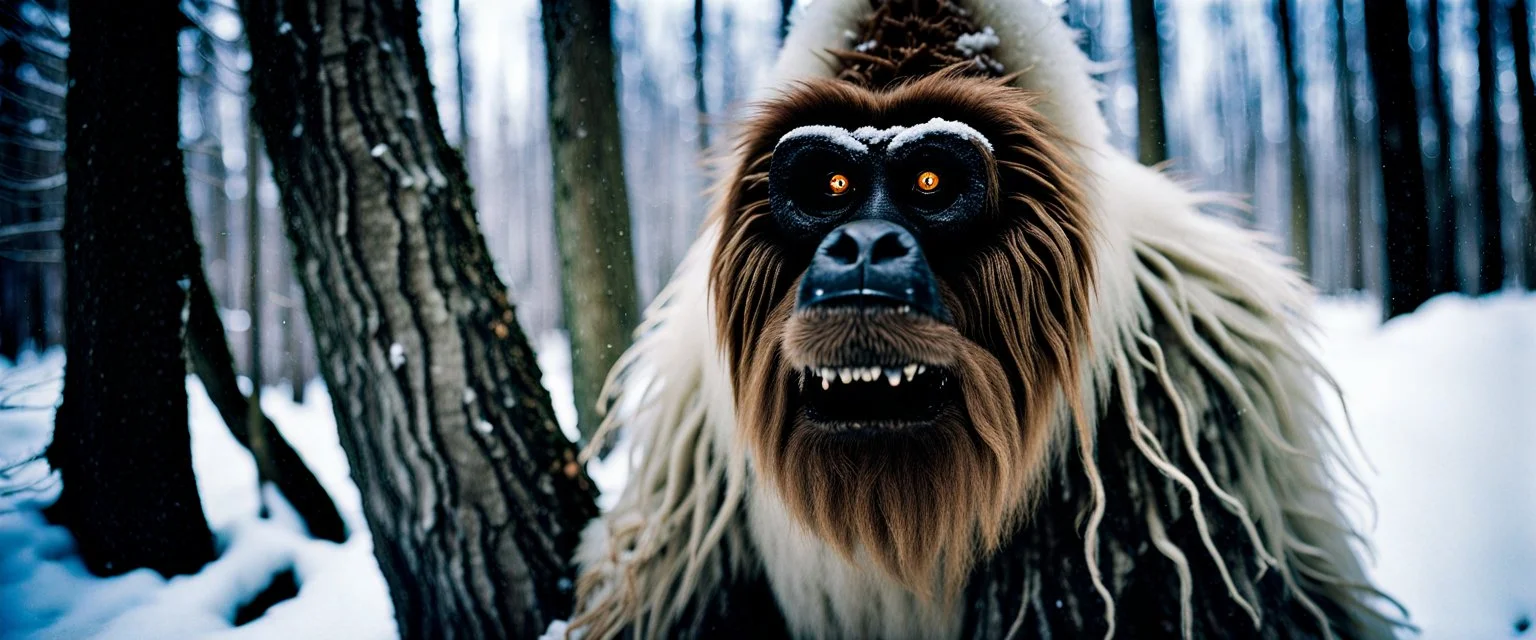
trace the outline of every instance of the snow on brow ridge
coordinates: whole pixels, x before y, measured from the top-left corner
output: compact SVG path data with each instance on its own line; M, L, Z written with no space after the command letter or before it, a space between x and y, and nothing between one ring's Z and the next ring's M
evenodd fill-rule
M925 136L933 134L946 134L964 138L969 138L983 145L990 152L994 151L990 141L981 133L965 123L937 118L933 118L927 122L904 130L896 134L892 139L888 147L889 151L894 151L903 145L917 140Z
M847 130L840 127L828 125L807 125L793 129L782 136L776 145L780 145L789 140L801 138L820 138L856 153L868 153L868 146L856 138Z
M906 127L897 125L884 129L877 129L871 126L863 126L853 131L852 135L859 140L871 145L875 145L883 143L889 140L906 129Z

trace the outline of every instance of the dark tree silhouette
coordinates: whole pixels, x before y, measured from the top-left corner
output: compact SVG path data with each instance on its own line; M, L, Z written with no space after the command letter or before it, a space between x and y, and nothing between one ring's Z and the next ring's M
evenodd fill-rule
M1307 146L1305 142L1306 116L1304 105L1304 90L1296 52L1298 48L1293 22L1294 18L1290 0L1276 0L1275 16L1280 38L1279 48L1282 60L1282 68L1287 90L1288 151L1290 182L1289 196L1291 209L1288 239L1291 254L1296 260L1302 274L1310 277L1314 276L1311 242L1312 231Z
M1432 170L1425 175L1431 188L1427 190L1430 212L1431 264L1432 286L1435 294L1460 290L1457 254L1457 236L1459 209L1451 158L1454 129L1450 117L1447 97L1450 93L1450 75L1446 73L1442 62L1441 13L1439 0L1427 0L1424 10L1425 21L1427 62L1429 70L1429 116L1435 124L1436 138L1436 152L1431 162Z
M699 120L698 129L699 148L706 150L709 146L708 105L705 87L705 62L707 53L706 30L706 13L704 0L693 0L693 31L692 35L693 51L693 77L695 85L695 99L697 115Z
M458 113L458 126L459 148L467 160L469 146L469 89L467 75L468 71L463 43L464 19L460 0L453 0L454 29L453 44L456 68L455 83Z
M1341 133L1346 161L1345 194L1346 238L1344 287L1353 291L1364 290L1363 231L1363 204L1361 194L1362 185L1357 120L1356 116L1355 75L1350 65L1350 43L1347 26L1347 12L1344 0L1334 0L1335 28L1334 49L1341 122Z
M600 424L595 414L602 384L615 361L628 345L638 311L632 243L615 85L611 3L607 0L543 0L542 7L549 89L549 134L554 170L554 212L561 259L564 318L571 337L572 380L580 430L585 441Z
M260 404L261 393L264 386L263 347L263 333L265 302L262 261L263 240L261 208L258 195L261 173L260 169L262 161L261 144L253 114L248 108L245 123L245 182L247 186L244 201L245 206L247 265L247 307L251 320L247 333L248 375L252 390L248 404L246 421L247 425L261 425L265 422ZM247 437L244 442L258 462L271 460L272 456L268 432L265 428L247 429Z
M1386 275L1382 288L1384 315L1389 318L1415 310L1431 296L1429 261L1428 213L1423 166L1421 161L1418 114L1409 37L1409 18L1406 0L1374 0L1364 3L1368 55L1375 84L1378 134L1385 213L1383 227L1385 237Z
M1160 42L1156 9L1154 0L1130 2L1136 75L1138 122L1138 159L1144 165L1155 165L1168 159L1165 110L1163 100Z
M66 84L64 35L49 26L29 24L21 10L0 10L0 50L0 356L13 360L27 348L40 349L61 343L63 331L62 306L64 273L59 261L61 246L57 232L64 216L64 89ZM34 5L55 16L59 0L36 0ZM24 69L36 73L35 80L24 79Z
M1481 294L1494 292L1502 287L1505 270L1505 258L1502 243L1502 200L1500 186L1500 140L1498 131L1496 45L1494 23L1497 17L1491 0L1477 0L1478 118L1478 137L1475 180L1479 217L1478 233L1479 265L1476 291Z
M1517 103L1521 122L1527 186L1531 190L1536 190L1536 81L1533 82L1531 60L1531 41L1533 33L1529 16L1530 10L1528 3L1517 0L1511 0L1508 7L1517 93ZM1523 255L1524 269L1523 280L1527 289L1536 289L1536 206L1527 201L1523 226Z
M464 164L443 133L428 77L415 3L386 0L244 0L257 116L282 196L285 221L344 448L358 487L403 638L536 637L554 617L567 616L573 595L569 562L581 525L595 513L592 490L571 444L559 432L535 361L477 225Z
M778 32L781 43L788 32L790 18L794 0L781 0L781 13Z
M85 565L96 574L115 575L146 566L167 576L194 572L214 557L213 541L202 511L192 468L182 331L190 283L201 257L183 241L193 236L178 131L178 32L183 22L176 4L77 0L69 4L72 49L67 63L71 86L66 102L68 126L65 164L71 177L63 235L67 285L65 384L47 459L62 474L63 492L48 517L72 529Z

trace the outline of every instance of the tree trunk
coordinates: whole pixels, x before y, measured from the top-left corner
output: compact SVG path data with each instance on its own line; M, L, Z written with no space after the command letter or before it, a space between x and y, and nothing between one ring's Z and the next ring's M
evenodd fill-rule
M1432 295L1429 266L1428 214L1423 166L1421 161L1418 114L1409 37L1409 18L1406 0L1374 0L1364 3L1368 55L1375 84L1378 131L1385 212L1383 227L1387 268L1383 289L1385 317L1389 318L1414 311Z
M704 0L693 0L693 31L692 35L693 51L693 77L696 89L696 109L698 120L698 141L700 150L707 150L709 146L708 105L705 87L705 62L707 50L706 41L706 16Z
M201 258L182 241L193 236L178 136L178 30L182 20L175 4L77 0L70 3L71 46L66 163L72 182L68 190L64 254L67 267L67 362L63 397L47 458L62 475L63 491L48 517L72 530L86 566L99 575L115 575L146 566L167 576L194 572L214 557L213 540L202 511L192 468L182 336L190 280Z
M306 353L301 339L300 320L295 308L303 293L297 291L297 284L290 280L284 287L286 300L281 313L283 319L286 362L291 388L291 401L295 404L303 404L305 400L305 388L310 377L306 365Z
M1292 11L1289 0L1276 0L1275 11L1280 40L1279 44L1287 96L1288 147L1290 182L1290 205L1291 209L1288 239L1291 255L1297 262L1298 270L1309 279L1314 278L1312 254L1310 194L1306 137L1306 115L1304 109L1304 89L1298 63Z
M792 14L793 4L794 0L781 0L781 13L778 33L781 44L788 34L790 18Z
M338 542L345 541L347 534L345 524L329 495L274 424L239 389L231 355L214 297L203 273L199 271L192 274L186 336L187 353L192 367L233 436L252 453L258 472L259 482L271 482L284 496L304 522L311 537ZM258 439L265 444L261 449L252 444Z
M1341 105L1341 133L1346 161L1346 261L1345 287L1352 291L1364 290L1363 237L1362 231L1364 214L1361 193L1362 187L1357 122L1355 115L1355 76L1350 64L1350 49L1344 0L1335 0L1335 64L1339 89L1338 98Z
M194 178L189 190L189 197L196 227L204 240L200 245L206 256L205 277L215 292L227 290L229 229L230 217L223 214L229 199L227 195L228 178L219 126L221 122L219 111L219 68L215 63L218 53L214 35L203 29L196 29L194 34L199 67L196 75L187 79L194 85L198 118L202 130L193 152L184 154L188 164L188 175ZM209 14L211 0L194 0L191 7L201 15Z
M561 436L536 364L476 223L472 195L462 160L445 140L428 76L415 3L384 0L243 0L258 118L283 199L284 216L341 437L372 531L376 556L387 582L403 638L534 637L569 610L573 595L571 557L581 526L596 513L592 488L570 443Z
M564 314L571 340L572 381L580 431L586 441L600 424L595 414L603 381L615 361L628 345L638 308L620 130L617 111L610 2L606 0L542 0L543 22L549 85L549 134L554 170L554 211L561 256Z
M466 59L463 44L463 32L464 22L460 0L453 0L453 12L455 23L453 40L456 68L455 80L458 115L458 133L460 154L467 160L469 156L469 126L468 122L469 94Z
M1454 175L1450 159L1454 130L1446 97L1451 93L1450 78L1442 66L1442 54L1439 0L1427 0L1425 7L1425 22L1427 59L1429 70L1430 119L1435 123L1437 134L1437 148L1431 173L1426 176L1434 188L1427 190L1430 211L1431 273L1433 290L1436 294L1458 291L1460 278L1457 258L1459 205L1456 197Z
M247 308L250 319L248 334L248 375L251 385L250 399L248 403L246 425L262 425L265 421L259 401L264 387L264 365L262 355L265 300L264 301L262 254L262 217L258 193L261 176L261 146L253 113L247 108L245 127L245 177L247 186L245 196L247 267ZM247 438L244 443L258 462L258 467L272 459L267 430L263 428L247 429ZM264 479L271 476L263 473Z
M1138 104L1138 159L1144 165L1155 165L1168 159L1164 102L1163 104L1160 44L1156 9L1154 0L1130 2Z
M1494 52L1495 46L1494 14L1492 0L1477 0L1478 23L1477 27L1478 87L1478 122L1479 140L1476 163L1479 221L1478 231L1479 263L1477 294L1494 293L1503 286L1505 262L1502 244L1502 202L1499 175L1501 150L1497 109L1497 70Z
M1529 193L1536 190L1536 81L1532 81L1531 42L1532 33L1528 3L1517 0L1511 0L1509 6L1510 32L1512 36L1518 107L1522 129L1527 188ZM1528 198L1523 222L1523 279L1526 289L1536 289L1536 205Z
M49 28L29 23L21 11L0 11L0 33L26 34L25 39L5 36L0 44L0 122L5 135L0 135L0 227L58 223L64 219L64 129L65 37ZM61 342L63 309L62 267L58 262L62 244L55 231L36 231L0 239L0 357L15 359L23 350L41 350ZM54 0L43 0L33 4L57 23L65 22ZM24 70L36 72L34 77L23 80Z

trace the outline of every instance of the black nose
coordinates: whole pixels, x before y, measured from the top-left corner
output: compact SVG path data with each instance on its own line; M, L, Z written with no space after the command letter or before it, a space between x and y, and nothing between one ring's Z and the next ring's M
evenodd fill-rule
M905 306L941 319L946 317L937 292L936 281L916 239L907 229L895 223L882 220L860 220L840 226L825 237L816 251L799 288L797 308L802 309L814 306Z

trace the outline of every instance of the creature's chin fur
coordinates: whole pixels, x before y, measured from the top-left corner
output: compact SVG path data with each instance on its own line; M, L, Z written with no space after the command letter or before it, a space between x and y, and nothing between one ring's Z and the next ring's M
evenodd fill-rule
M1014 404L1008 374L997 358L951 326L926 318L890 313L843 313L809 312L790 317L778 349L782 356L767 358L738 395L739 418L752 444L754 461L794 519L838 552L844 562L871 564L923 599L947 600L956 596L977 557L993 553L1013 523L1044 464L1047 441L1045 418L1023 427ZM858 344L860 354L877 354L945 369L959 389L957 406L941 406L931 420L855 436L817 422L785 401L759 402L753 398L791 399L795 394L791 372L836 360L850 343Z
M1200 212L1214 203L1110 148L1089 64L1057 11L1035 0L966 0L970 19L995 31L1001 41L988 55L1017 76L1010 82L1038 97L1030 106L1047 123L1082 179L1079 205L1093 224L1082 253L1093 257L1082 325L1064 333L1084 340L1061 349L1080 361L1046 376L1018 374L1016 361L1049 342L1025 341L1017 358L964 339L978 350L966 379L1008 388L968 389L965 396L1015 398L1019 404L966 402L970 424L1005 424L1015 437L965 450L953 435L943 457L969 456L964 487L939 487L919 473L890 493L854 488L857 477L826 474L828 460L860 457L810 438L797 444L786 406L743 400L743 392L784 399L789 367L810 364L782 298L728 302L711 292L721 250L736 241L717 218L703 233L651 309L609 382L606 430L625 429L641 451L619 503L583 536L576 625L592 638L697 636L722 633L721 624L750 619L760 633L774 616L800 637L1113 636L1117 623L1156 623L1169 635L1244 634L1267 637L1390 637L1395 624L1373 610L1376 597L1348 544L1353 531L1334 503L1335 469L1345 469L1332 427L1319 418L1316 380L1325 375L1301 342L1309 291L1257 236ZM870 8L869 0L802 1L774 74L773 96L840 71L831 49L846 49ZM869 504L890 519L915 518L909 499L949 509L947 533L875 520ZM717 319L758 304L765 329L748 340ZM976 541L963 561L913 551L926 545L954 549L961 539ZM944 595L960 566L970 570L965 599ZM1036 492L1041 502L1021 530L1020 515ZM1054 381L1025 387L1037 397L1018 400L1024 379ZM960 497L947 505L933 497L952 492ZM984 371L988 357L1006 371Z

